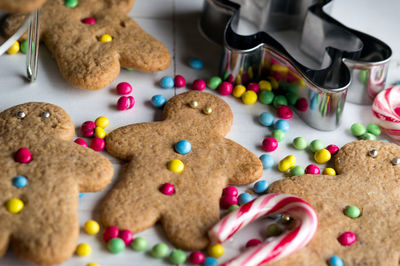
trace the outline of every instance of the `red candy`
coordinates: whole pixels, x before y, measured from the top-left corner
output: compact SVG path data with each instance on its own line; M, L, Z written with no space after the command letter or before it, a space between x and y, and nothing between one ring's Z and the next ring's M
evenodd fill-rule
M28 163L32 160L32 156L28 148L22 147L16 152L15 157L15 161L21 163Z
M253 91L257 93L259 90L259 84L257 83L249 83L247 86L247 90L249 90Z
M329 145L325 148L332 154L330 155L334 155L339 151L339 147L333 144Z
M320 174L320 169L318 168L319 167L313 164L311 164L309 165L305 168L305 173L308 174L313 174L315 175Z
M238 204L238 200L236 196L230 195L223 195L220 200L220 204L221 208L226 209L233 205L237 205Z
M175 86L178 88L184 87L186 85L186 81L184 77L180 75L176 75L178 76L175 76L174 81Z
M85 121L81 126L81 132L84 137L90 137L94 135L94 130L96 126L94 122L92 121Z
M86 141L81 138L76 138L74 142L82 146L87 147L88 147L88 144L85 142Z
M120 231L118 235L118 237L122 239L125 243L126 246L130 245L133 240L133 235L131 231L126 229L121 231Z
M197 79L193 81L192 86L192 90L194 90L203 91L206 87L206 82L204 80L200 79Z
M230 186L228 186L224 188L222 194L224 196L226 195L233 196L237 197L238 195L238 191L236 187Z
M106 242L114 238L117 238L119 234L119 229L117 227L113 226L107 226L103 232L103 240Z
M219 85L218 90L220 94L226 96L224 95L228 95L232 93L233 89L233 85L230 83L226 81L224 81Z
M175 190L174 185L173 185L169 183L166 183L162 185L160 189L160 192L166 195L171 195L173 194Z
M338 239L339 243L344 246L349 246L353 244L356 240L356 235L352 232L346 232L342 234L338 237Z
M262 243L262 241L258 239L252 239L248 241L245 246L247 248L253 247L258 245Z
M129 110L130 109L134 106L135 102L135 100L133 96L121 96L118 101L117 104L117 109L121 111L125 110Z
M270 137L266 138L265 138L262 143L262 148L267 152L271 152L277 149L278 145L278 141L274 138Z
M299 111L303 112L307 111L308 107L308 104L307 99L303 98L301 98L296 102L296 106Z
M118 84L116 88L118 94L121 95L127 95L131 93L132 91L132 87L129 83L125 82L122 82Z
M205 260L205 256L202 252L198 251L195 251L191 253L189 257L189 261L191 264L198 265L202 264Z
M286 105L281 105L275 110L277 110L277 114L279 118L284 119L290 119L293 115L293 113L291 109Z
M104 139L103 139L96 137L92 140L91 147L92 149L96 151L102 151L105 147L105 143Z
M95 23L96 23L96 19L92 17L88 17L86 18L85 18L81 20L82 22L82 23L86 24L91 25Z
M228 74L230 75L228 76L226 81L230 83L233 83L234 81L234 76L232 74Z

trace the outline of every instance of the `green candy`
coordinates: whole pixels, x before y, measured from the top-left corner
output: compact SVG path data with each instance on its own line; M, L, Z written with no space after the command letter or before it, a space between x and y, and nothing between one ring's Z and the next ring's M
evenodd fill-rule
M283 130L277 129L278 130L274 130L272 133L272 137L276 139L279 142L283 141L285 137L285 132Z
M228 79L230 72L229 74L229 70L226 70L223 76L223 79L226 80Z
M289 105L295 105L298 99L298 98L297 94L291 93L287 93L286 96L287 100Z
M212 77L208 80L207 85L210 89L214 90L218 88L218 86L222 83L222 79L220 77L216 76Z
M281 105L288 105L288 103L286 97L282 95L278 95L274 98L273 102L273 106L276 108L277 108Z
M186 253L181 250L174 250L170 253L169 257L169 261L173 264L181 264L185 262L187 258L187 257Z
M77 7L78 3L78 0L65 0L64 5L69 8L73 8Z
M268 237L275 236L279 236L283 231L281 227L277 224L271 224L267 227L266 232L266 233Z
M294 139L293 140L292 144L295 149L299 150L303 150L307 148L307 142L305 138L301 137L297 137Z
M361 211L360 210L357 206L351 205L347 206L344 210L344 214L349 217L354 219L359 217L361 215Z
M305 171L303 167L299 166L297 166L293 167L290 171L290 176L304 175L305 173Z
M274 99L275 96L273 92L271 91L265 90L261 92L259 96L259 100L262 101L260 102L267 105L272 103Z
M286 89L287 92L293 94L297 95L298 93L298 88L297 86L293 84L289 84Z
M136 238L132 241L131 246L135 251L142 251L146 249L147 247L147 240L145 238L141 237L138 237Z
M239 205L232 205L228 208L228 212L231 212L239 208Z
M159 243L154 246L153 247L151 251L151 255L156 258L161 258L166 257L169 251L169 247L164 243Z
M358 123L354 123L354 125L353 123L350 129L352 134L356 137L358 137L364 135L366 133L366 129L365 128L362 124Z
M108 249L111 253L116 254L120 253L121 252L125 249L125 242L120 238L112 238L107 244Z
M310 144L310 151L314 153L315 152L324 148L325 148L325 147L324 143L320 140L316 139L318 140L313 140Z
M360 139L365 140L376 140L376 136L370 133L367 133L363 134L360 138Z
M381 134L381 130L380 130L379 126L373 123L371 123L366 126L366 128L367 132L373 134L375 136L379 136Z
M21 52L24 54L28 53L27 52L28 40L23 40L25 41L22 41L20 48ZM34 44L32 41L32 53L34 49Z

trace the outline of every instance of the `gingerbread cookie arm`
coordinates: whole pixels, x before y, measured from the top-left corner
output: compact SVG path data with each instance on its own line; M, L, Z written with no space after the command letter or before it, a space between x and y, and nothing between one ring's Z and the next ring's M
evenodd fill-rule
M9 241L9 233L7 231L3 230L2 231L0 234L0 258L4 255L7 250Z

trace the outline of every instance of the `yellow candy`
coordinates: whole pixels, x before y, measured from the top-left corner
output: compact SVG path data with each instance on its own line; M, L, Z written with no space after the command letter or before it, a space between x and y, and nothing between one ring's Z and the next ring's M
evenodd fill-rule
M244 92L241 97L243 103L247 105L249 105L254 104L257 100L257 93L253 92L255 91L247 90L249 91Z
M109 125L109 119L107 117L102 116L98 117L95 121L95 125L98 127L100 127L104 129L105 128Z
M15 214L19 213L24 207L24 204L22 200L15 198L11 198L13 199L9 199L6 203L6 207L9 212Z
M250 79L253 79L254 75L253 68L250 66L248 69L248 75Z
M106 135L106 133L104 129L98 126L96 128L95 126L94 136L99 138L104 139Z
M211 257L218 258L222 256L223 256L224 252L224 247L222 245L218 244L213 244L215 245L211 245L208 249L208 253Z
M271 91L272 89L271 83L265 80L261 80L258 84L259 84L259 89L262 90L266 90Z
M288 68L285 66L277 64L273 64L271 67L271 71L278 72L284 74L286 74L288 72Z
M323 170L323 174L328 175L336 176L334 175L336 175L336 171L332 168L326 168Z
M179 173L183 171L184 169L184 165L182 161L177 159L175 159L170 161L169 161L167 166L169 170L175 173Z
M328 162L331 158L331 153L326 149L321 149L317 151L316 151L314 155L314 158L316 162L320 164Z
M84 228L86 232L87 233L91 235L94 235L98 233L100 229L100 227L98 223L97 222L93 220L91 220L87 221L84 225Z
M17 54L15 53L19 52L20 48L20 45L18 41L14 42L13 44L7 51L8 54Z
M236 85L233 90L232 95L237 98L240 98L246 90L246 88L242 85Z
M240 75L239 75L237 76L236 76L235 80L235 84L241 84L242 82L241 83L242 80Z
M279 88L279 83L276 79L272 77L268 77L268 79L271 85L272 89L274 89L274 90Z
M103 34L102 36L101 34L100 41L105 43L107 42L111 42L112 41L112 37L108 34Z
M91 254L91 249L90 245L85 243L82 243L78 245L76 249L76 254L79 256L86 256L90 254Z
M95 263L88 263L87 266L101 266L99 264Z
M288 171L290 169L295 166L296 161L296 157L293 155L288 155L279 162L278 167L279 171L284 172Z

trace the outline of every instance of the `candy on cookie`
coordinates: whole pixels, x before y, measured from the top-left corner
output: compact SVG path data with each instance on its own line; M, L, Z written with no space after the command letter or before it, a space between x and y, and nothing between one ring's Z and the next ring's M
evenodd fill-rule
M108 153L128 163L119 181L106 196L101 208L103 224L128 229L135 233L152 226L159 221L162 225L170 241L180 249L199 250L208 246L207 230L220 219L220 199L223 189L228 185L242 185L251 183L262 175L262 164L256 156L238 144L224 137L231 128L233 116L229 106L217 96L197 91L192 91L175 96L169 100L164 107L164 120L159 122L134 124L119 128L108 134L106 138ZM202 110L208 106L212 111L207 114Z

